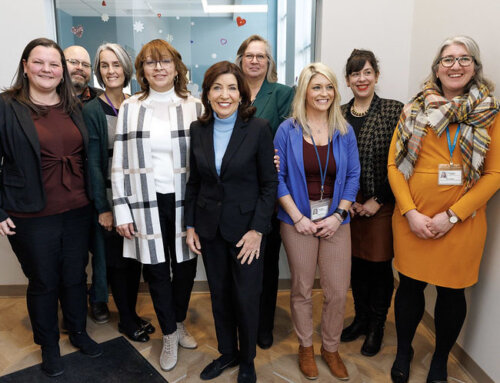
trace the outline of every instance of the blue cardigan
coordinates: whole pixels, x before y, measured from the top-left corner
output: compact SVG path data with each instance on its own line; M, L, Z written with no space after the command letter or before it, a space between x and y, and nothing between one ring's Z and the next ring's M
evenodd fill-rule
M297 124L290 118L283 122L279 127L274 140L274 144L280 158L280 171L278 175L279 182L278 189L278 198L290 195L301 213L310 218L311 214L304 168L303 153L303 131L301 126ZM360 166L356 139L352 127L348 124L348 133L342 136L337 130L332 137L333 153L336 164L336 174L333 199L327 216L332 215L341 200L355 201L359 186ZM280 205L277 218L293 226L293 221ZM351 222L349 215L343 223Z

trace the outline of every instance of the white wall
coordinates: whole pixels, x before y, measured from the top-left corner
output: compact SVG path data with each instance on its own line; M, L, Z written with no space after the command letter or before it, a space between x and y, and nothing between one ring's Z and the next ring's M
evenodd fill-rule
M377 90L379 95L407 102L417 92L430 71L430 65L438 46L446 37L458 34L471 35L481 47L484 74L500 87L500 73L497 68L500 59L498 17L500 13L500 2L493 0L480 0L473 2L466 0L418 0L410 1L388 0L361 0L355 3L323 0L322 8L320 56L318 60L330 65L339 78L342 103L353 97L343 80L345 62L353 48L365 48L373 50L380 60L381 76ZM499 321L500 311L498 300L500 293L500 230L500 192L488 203L488 235L478 284L466 290L469 308L467 318L458 343L479 366L495 381L500 382L500 369L497 346L500 341ZM435 299L435 290L428 287L426 309L432 316Z

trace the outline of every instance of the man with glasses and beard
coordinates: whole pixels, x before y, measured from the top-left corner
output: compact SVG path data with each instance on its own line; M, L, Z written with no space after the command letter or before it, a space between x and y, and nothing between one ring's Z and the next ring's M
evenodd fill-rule
M88 85L91 77L91 63L89 54L85 48L76 45L68 47L64 50L64 53L71 79L77 96L83 104L88 102L102 93L98 90Z

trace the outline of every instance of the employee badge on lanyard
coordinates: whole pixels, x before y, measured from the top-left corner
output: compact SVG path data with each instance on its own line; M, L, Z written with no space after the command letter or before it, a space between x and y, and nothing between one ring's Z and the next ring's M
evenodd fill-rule
M463 185L463 175L462 166L459 164L454 164L452 160L453 153L456 146L459 133L460 129L460 125L458 125L453 142L451 143L449 127L446 127L446 131L448 147L450 155L450 160L449 164L438 164L438 185Z
M323 171L319 154L314 139L311 133L311 138L316 154L318 160L321 179L321 189L320 200L316 201L310 201L311 220L316 221L320 220L327 216L331 203L331 198L323 198L324 191L324 187L326 179L327 172L330 153L330 148L331 140L328 141L327 156L324 172Z

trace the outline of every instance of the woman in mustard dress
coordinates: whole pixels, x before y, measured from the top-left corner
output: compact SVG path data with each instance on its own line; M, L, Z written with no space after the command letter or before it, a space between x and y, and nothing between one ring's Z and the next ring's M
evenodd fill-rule
M392 141L389 153L388 176L396 201L393 222L395 265L401 279L395 300L395 314L398 345L396 359L391 370L392 382L408 382L413 351L411 344L417 327L423 315L425 306L424 290L428 283L436 286L437 296L435 311L436 344L427 379L428 383L447 382L447 362L450 350L458 337L466 316L465 288L476 283L486 235L486 203L496 192L500 183L500 136L500 119L496 117L499 107L497 100L491 94L493 86L483 78L479 49L475 41L469 37L459 36L445 40L434 59L430 78L421 91L404 109Z

